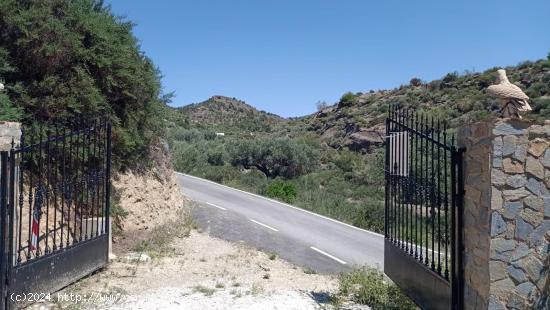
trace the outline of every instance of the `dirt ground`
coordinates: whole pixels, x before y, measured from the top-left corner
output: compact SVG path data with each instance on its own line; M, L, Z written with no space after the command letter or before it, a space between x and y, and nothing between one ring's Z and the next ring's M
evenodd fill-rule
M52 302L47 304L37 304L31 308L94 309L292 309L319 309L329 307L329 293L337 290L337 280L334 276L318 275L302 269L280 259L273 254L264 253L242 244L233 244L193 230L188 237L176 238L170 245L171 253L164 256L153 255L149 261L129 261L127 256L121 255L104 270L88 277L52 296Z

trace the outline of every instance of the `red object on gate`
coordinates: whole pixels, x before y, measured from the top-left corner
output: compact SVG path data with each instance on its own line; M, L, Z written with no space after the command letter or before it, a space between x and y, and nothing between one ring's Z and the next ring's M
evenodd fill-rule
M35 250L36 250L38 245L39 229L39 225L40 211L38 207L35 207L35 209L33 213L33 217L31 233L31 239L30 250L34 251Z

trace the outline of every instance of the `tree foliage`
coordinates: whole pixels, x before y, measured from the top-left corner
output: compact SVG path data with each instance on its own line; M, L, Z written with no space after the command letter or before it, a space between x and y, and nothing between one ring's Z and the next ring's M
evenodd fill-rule
M348 92L341 96L338 106L340 107L344 107L356 105L358 96L357 95L352 93L353 92Z
M18 108L13 106L10 101L7 95L3 93L0 93L0 121L17 121L21 118L22 114L22 111Z
M232 165L241 166L247 169L255 168L264 173L266 177L273 178L279 176L289 178L304 174L313 170L316 164L318 155L314 149L305 143L288 138L264 139L259 139L251 140L242 140L237 142L229 148L229 154Z
M411 79L409 83L411 86L416 87L421 86L423 83L421 79L415 77Z
M67 1L63 0L33 1L4 0L0 2L0 77L6 82L12 107L0 97L0 109L12 111L12 119L18 116L14 109L22 111L22 121L26 123L41 122L55 122L83 114L107 113L114 124L113 135L114 154L119 163L132 165L145 156L152 139L160 134L159 117L163 102L160 92L159 73L149 58L140 51L138 42L132 33L132 23L114 16L102 1L88 0Z

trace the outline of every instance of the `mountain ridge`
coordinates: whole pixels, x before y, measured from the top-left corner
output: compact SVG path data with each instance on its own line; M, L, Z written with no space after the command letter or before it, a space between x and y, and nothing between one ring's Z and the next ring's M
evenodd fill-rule
M191 104L176 108L187 116L191 123L202 125L210 125L217 129L230 130L237 130L239 129L253 131L269 131L270 127L287 121L287 119L275 114L260 110L242 100L232 97L219 95L215 95L202 102Z

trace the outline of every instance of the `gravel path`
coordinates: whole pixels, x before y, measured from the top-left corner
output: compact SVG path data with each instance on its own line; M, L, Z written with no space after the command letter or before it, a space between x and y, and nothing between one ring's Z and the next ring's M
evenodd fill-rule
M239 243L232 243L212 237L206 234L192 231L189 237L175 239L170 245L170 254L159 256L152 255L152 259L145 261L128 261L128 254L118 253L118 259L110 263L106 269L88 277L52 296L54 301L48 304L36 304L32 308L50 309L54 308L73 309L239 309L332 309L329 300L330 293L337 291L337 279L333 276L316 274L293 265L271 254L262 252ZM347 309L368 309L355 306Z
M254 309L262 309L266 310L275 309L303 310L312 309L321 309L323 306L314 301L307 293L302 293L295 291L279 291L275 293L239 296L232 293L226 290L219 291L209 296L186 289L170 287L156 290L152 290L143 295L130 297L124 302L111 308L114 309L180 309L184 308L190 310L239 309L239 310Z

